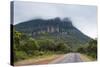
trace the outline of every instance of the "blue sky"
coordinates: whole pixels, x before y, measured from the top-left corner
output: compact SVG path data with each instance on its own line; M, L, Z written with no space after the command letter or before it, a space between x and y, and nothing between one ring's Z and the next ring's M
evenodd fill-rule
M63 19L65 17L69 17L72 21L74 26L76 27L85 34L93 38L96 38L97 36L97 7L95 6L77 5L71 5L65 4L67 5L63 4L53 4L43 3L29 2L19 1L15 1L14 4L14 24L18 24L18 23L32 19L39 18L47 19L51 19L57 17L59 17Z

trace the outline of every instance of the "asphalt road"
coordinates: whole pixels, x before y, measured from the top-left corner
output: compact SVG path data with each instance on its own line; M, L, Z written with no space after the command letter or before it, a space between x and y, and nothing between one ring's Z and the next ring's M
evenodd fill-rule
M52 63L58 63L56 64L61 63L73 63L78 62L82 62L84 61L80 58L81 54L79 53L69 53L67 54L62 57L51 62Z
M57 56L59 57L55 56L51 59L45 58L46 59L41 58L40 60L38 59L34 60L34 59L25 60L18 62L15 64L16 66L27 65L31 65L36 64L34 65L41 64L55 64L66 63L70 63L83 62L91 61L91 59L83 54L77 53L69 53L60 55ZM55 57L56 57L56 58L55 59ZM54 58L54 59L53 60L53 58Z

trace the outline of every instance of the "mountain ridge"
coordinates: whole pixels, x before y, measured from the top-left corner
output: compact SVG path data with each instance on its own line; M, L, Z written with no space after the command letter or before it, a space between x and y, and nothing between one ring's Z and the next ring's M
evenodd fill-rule
M49 38L47 37L59 38L61 41L61 39L67 42L74 47L78 46L73 44L75 44L75 43L79 45L80 44L84 44L88 42L91 38L87 36L80 31L74 26L73 27L72 21L68 18L64 18L62 21L58 16L57 18L51 19L45 19L47 20L43 19L34 19L27 21L14 25L15 29L20 32L22 32L33 37L34 39L37 35L37 37L42 37L40 36L45 37ZM44 34L48 34L50 36L45 36Z

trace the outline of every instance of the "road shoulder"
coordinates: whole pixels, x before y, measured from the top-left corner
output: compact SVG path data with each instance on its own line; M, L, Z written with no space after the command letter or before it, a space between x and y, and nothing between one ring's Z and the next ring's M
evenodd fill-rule
M55 55L47 56L39 58L35 58L23 60L15 63L15 64L13 65L18 66L31 65L35 65L44 64L48 64L52 61L63 56L63 54L59 55Z
M81 61L82 59L84 63L85 62L89 62L94 60L92 59L88 56L84 54L80 54Z

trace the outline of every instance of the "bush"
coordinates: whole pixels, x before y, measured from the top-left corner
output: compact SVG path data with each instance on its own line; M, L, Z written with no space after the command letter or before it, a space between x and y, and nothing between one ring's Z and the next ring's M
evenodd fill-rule
M16 61L23 60L27 58L27 54L23 51L15 51L14 54L14 61Z
M97 40L93 40L93 39L89 41L87 46L82 46L77 49L78 52L87 54L88 55L96 59L97 59Z
M13 49L14 47L13 51L14 49L14 61L24 60L25 59L29 57L39 56L46 55L50 55L56 53L63 54L61 53L66 53L70 51L70 48L66 45L68 44L62 43L58 43L58 41L56 42L54 42L54 39L46 39L48 38L44 39L46 38L42 39L37 39L39 38L35 39L34 39L24 34L14 30L13 35L15 36L13 38L14 42L13 40L14 44Z
M22 47L22 50L26 52L28 55L32 55L34 51L39 49L39 45L37 43L34 39L30 38Z
M64 53L66 53L70 51L68 46L64 43L58 43L56 46L56 51L60 51Z
M40 49L38 50L43 51L54 51L55 49L55 43L51 40L46 40L48 39L44 40L38 40L38 44L40 47Z

